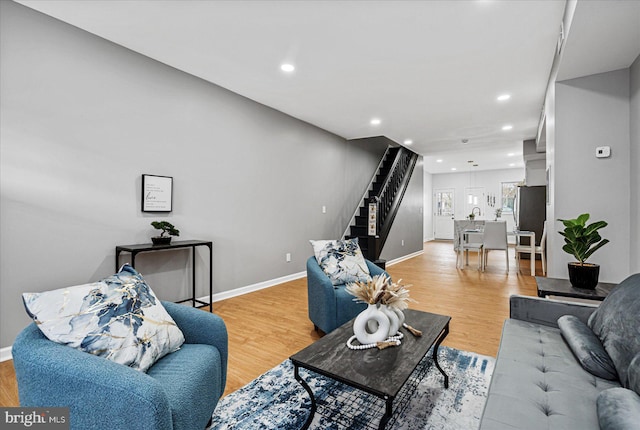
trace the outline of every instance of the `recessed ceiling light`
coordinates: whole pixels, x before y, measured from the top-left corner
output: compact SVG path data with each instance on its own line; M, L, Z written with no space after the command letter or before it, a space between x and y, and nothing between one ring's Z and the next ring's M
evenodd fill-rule
M507 131L513 129L513 126L511 125L506 125L502 127L502 129L503 131Z
M452 171L456 171L458 169L454 167L451 168Z
M291 64L287 63L280 65L281 70L289 73L294 71L295 70L295 66Z
M469 141L469 140L465 138L466 139L462 139L461 141L463 144L467 144Z
M515 153L509 153L506 155L510 157L515 156Z
M404 140L404 144L409 145L413 144L413 140L409 139L405 139L407 140Z
M509 165L510 167L514 167L515 165L515 163L510 163Z
M511 95L509 94L503 94L497 97L498 102L499 101L505 101L510 99L511 97Z
M377 118L373 118L372 120L371 118L370 124L373 125L379 125L381 124L381 120Z
M441 163L444 161L441 159L437 159L436 161L437 163Z

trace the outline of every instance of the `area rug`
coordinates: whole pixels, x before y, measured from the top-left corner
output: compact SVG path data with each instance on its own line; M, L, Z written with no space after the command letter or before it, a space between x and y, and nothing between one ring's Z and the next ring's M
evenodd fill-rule
M440 346L437 361L449 376L449 388L445 390L443 377L434 365L430 351L415 370L393 403L393 415L385 428L392 430L458 429L474 429L478 427L495 362L494 358ZM214 413L211 429L301 429L307 418L311 404L308 394L294 378L292 364L288 359L237 391L226 396L219 402ZM310 429L332 430L377 428L384 411L384 400L301 368L300 374L313 390L317 404L317 409Z

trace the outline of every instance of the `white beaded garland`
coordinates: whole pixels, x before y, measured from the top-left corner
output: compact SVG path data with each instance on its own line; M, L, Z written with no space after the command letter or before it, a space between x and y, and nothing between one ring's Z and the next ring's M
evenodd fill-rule
M352 335L347 342L348 348L354 350L362 350L377 347L376 343L365 344L361 345L353 345L353 341L356 340L356 335ZM384 342L394 342L396 346L401 345L401 340L404 336L402 332L397 332L396 336L391 336L387 338Z

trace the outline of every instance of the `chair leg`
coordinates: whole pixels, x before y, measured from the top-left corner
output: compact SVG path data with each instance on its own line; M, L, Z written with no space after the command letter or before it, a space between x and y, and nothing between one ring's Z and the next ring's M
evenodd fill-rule
M484 249L482 249L482 271L484 272L486 268L486 264L488 255L488 250Z
M507 274L509 271L509 255L508 248L505 250L506 260Z
M546 276L546 261L544 253L541 253L541 259L542 265L543 275Z

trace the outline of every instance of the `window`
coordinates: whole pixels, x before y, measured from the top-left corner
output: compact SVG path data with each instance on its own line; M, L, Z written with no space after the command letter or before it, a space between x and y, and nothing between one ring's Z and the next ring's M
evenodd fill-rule
M436 193L436 202L437 206L436 211L437 216L453 216L454 212L453 199L454 195L453 191L441 192L440 191Z
M514 212L514 206L517 193L517 187L520 182L501 182L501 189L502 212Z

